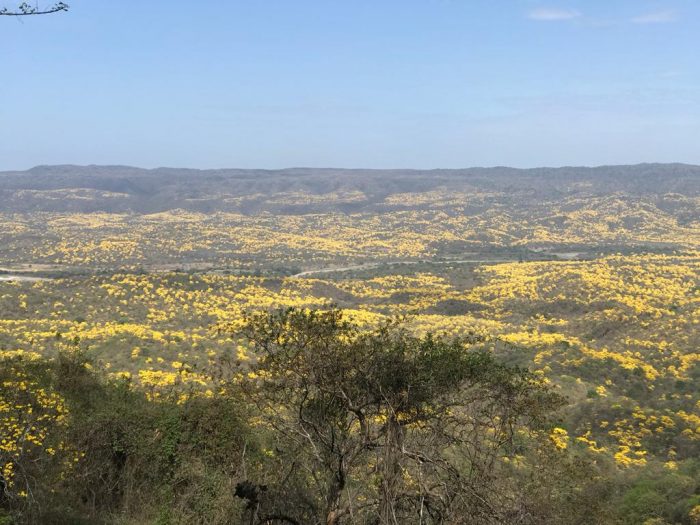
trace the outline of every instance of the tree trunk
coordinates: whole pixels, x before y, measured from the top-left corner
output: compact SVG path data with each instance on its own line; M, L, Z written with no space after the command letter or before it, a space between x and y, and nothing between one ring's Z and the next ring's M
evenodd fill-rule
M341 467L336 474L331 482L327 498L326 517L326 525L338 525L341 514L339 508L342 492L345 485L345 475Z
M397 525L398 523L395 514L395 505L397 497L397 492L400 482L402 473L400 464L401 452L403 444L403 429L397 420L395 415L391 415L387 421L386 438L383 454L382 471L381 496L379 508L379 525Z

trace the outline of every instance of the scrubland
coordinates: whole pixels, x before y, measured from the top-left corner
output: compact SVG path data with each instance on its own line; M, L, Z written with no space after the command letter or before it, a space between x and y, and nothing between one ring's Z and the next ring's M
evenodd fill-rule
M692 191L641 196L627 193L565 194L525 206L512 205L502 190L429 188L388 194L372 209L341 211L323 207L353 205L368 197L360 190L278 192L264 197L269 206L320 206L312 211L200 211L173 209L147 213L124 211L0 211L0 275L31 276L40 280L0 280L0 467L2 487L0 522L79 523L302 523L329 520L328 491L317 491L329 465L304 462L308 449L279 437L289 424L298 383L269 365L269 348L286 348L278 338L262 344L250 331L262 312L334 312L352 325L352 333L332 332L328 340L366 356L354 341L392 326L407 347L432 338L447 345L457 339L466 353L484 351L506 370L527 370L527 385L558 400L549 403L530 400L494 453L493 477L470 484L488 488L475 515L455 507L430 514L423 499L417 515L408 495L420 489L423 498L436 497L419 476L438 475L405 460L394 496L408 499L395 507L417 523L700 523L700 216L700 197ZM386 457L375 450L388 450L392 403L372 414L378 438L348 468L331 523L375 523L385 507ZM404 426L422 447L435 437L416 422ZM365 427L350 414L342 435L350 444ZM288 400L275 398L280 413L261 402L277 391L288 391ZM266 503L264 491L290 503L289 509ZM430 442L439 449L456 469L451 445ZM535 404L548 414L537 422L525 420ZM477 454L460 469L475 468L483 458ZM326 442L306 436L316 453ZM312 359L307 363L309 377L319 373ZM435 418L439 405L420 406ZM304 329L321 330L327 325L307 323ZM497 411L489 416L499 421L507 416ZM483 430L493 441L501 434Z

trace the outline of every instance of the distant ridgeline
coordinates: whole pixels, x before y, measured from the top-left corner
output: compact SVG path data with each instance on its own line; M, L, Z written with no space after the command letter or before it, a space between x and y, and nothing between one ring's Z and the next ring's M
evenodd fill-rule
M123 212L150 213L175 209L203 212L221 211L255 213L263 211L293 213L344 211L380 211L388 209L422 209L434 204L439 195L487 196L494 203L517 207L571 198L617 194L624 198L649 199L671 211L680 205L681 197L697 197L700 193L700 166L677 164L644 164L631 166L541 168L524 170L502 167L486 168L419 170L310 169L258 170L234 169L200 170L164 168L149 170L123 166L39 166L26 171L0 172L0 212L44 211L49 212ZM404 194L417 194L425 197L412 199L392 198Z

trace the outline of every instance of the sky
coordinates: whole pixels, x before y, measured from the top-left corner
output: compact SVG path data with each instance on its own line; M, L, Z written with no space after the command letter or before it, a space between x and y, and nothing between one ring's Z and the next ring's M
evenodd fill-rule
M0 170L24 169L43 164L108 164L205 168L363 167L368 168L449 168L504 165L518 167L676 162L700 163L700 3L696 0L200 0L67 0L70 12L21 19L0 16ZM0 6L13 7L18 1L0 0Z

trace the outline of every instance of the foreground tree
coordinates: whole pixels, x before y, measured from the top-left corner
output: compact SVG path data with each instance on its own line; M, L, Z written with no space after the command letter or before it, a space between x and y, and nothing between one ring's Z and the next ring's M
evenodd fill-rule
M257 408L259 428L269 430L268 456L275 466L262 480L251 480L239 486L239 495L248 499L250 523L378 523L383 525L405 523L503 523L514 494L498 486L498 470L503 458L513 454L517 430L540 424L560 400L526 372L499 364L484 348L484 340L475 336L455 341L428 336L418 339L391 322L374 331L364 331L343 319L341 311L309 312L294 309L252 317L243 332L258 358L243 383L243 392Z

